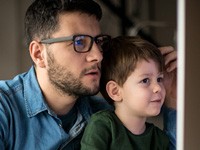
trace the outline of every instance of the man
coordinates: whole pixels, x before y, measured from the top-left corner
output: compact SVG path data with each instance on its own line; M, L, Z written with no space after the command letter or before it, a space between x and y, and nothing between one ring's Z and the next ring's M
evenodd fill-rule
M1 149L15 150L32 149L30 150L43 149L80 149L80 139L87 122L92 114L97 111L103 109L110 109L110 106L101 98L91 96L98 93L99 89L99 85L102 55L101 45L111 37L101 34L99 22L102 15L100 6L92 0L35 0L27 10L25 18L25 29L27 44L32 59L34 64L28 72L17 76L14 79L6 81L0 81L0 145ZM164 48L162 53L167 54L166 61L171 62L177 54L168 48ZM173 71L176 66L172 64L171 68Z

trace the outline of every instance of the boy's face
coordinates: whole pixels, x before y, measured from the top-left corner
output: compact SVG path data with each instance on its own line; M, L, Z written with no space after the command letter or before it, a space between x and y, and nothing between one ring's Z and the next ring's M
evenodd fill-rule
M121 103L119 107L124 107L124 111L129 111L127 112L131 114L140 117L146 117L158 115L160 112L161 107L164 101L165 95L165 91L163 83L163 73L159 72L157 63L150 59L148 62L145 60L141 60L137 63L136 68L133 73L129 76L123 86L123 87L120 88L121 92L122 99Z

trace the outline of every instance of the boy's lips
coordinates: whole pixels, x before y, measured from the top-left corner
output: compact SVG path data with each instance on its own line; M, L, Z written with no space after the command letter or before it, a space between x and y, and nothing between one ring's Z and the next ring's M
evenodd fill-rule
M161 99L155 99L157 100L153 100L150 102L161 102Z
M151 100L151 102L160 102L158 103L162 102L162 97L160 96L157 97Z
M163 100L163 96L160 94L158 94L154 96L151 100L151 102L162 102Z
M159 105L159 106L163 104L164 100L160 97L159 98L155 98L150 101L151 104Z

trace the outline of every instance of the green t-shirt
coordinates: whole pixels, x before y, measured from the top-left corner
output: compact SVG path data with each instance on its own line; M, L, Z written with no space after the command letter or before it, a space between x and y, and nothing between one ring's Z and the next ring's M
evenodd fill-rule
M169 148L169 140L168 138L162 130L152 124L148 123L146 123L146 129L144 133L140 135L135 135L130 132L121 122L118 118L113 111L106 110L97 113L92 116L90 121L85 130L81 143L81 150L168 150Z

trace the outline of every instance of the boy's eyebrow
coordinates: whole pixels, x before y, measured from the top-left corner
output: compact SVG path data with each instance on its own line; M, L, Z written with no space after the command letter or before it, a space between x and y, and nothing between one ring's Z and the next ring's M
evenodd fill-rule
M152 73L144 73L142 74L138 75L140 76L152 76L154 74ZM157 75L164 75L164 74L163 70L162 72L157 73Z

